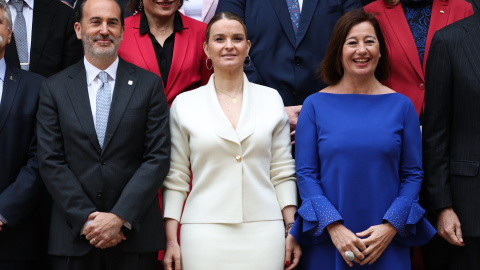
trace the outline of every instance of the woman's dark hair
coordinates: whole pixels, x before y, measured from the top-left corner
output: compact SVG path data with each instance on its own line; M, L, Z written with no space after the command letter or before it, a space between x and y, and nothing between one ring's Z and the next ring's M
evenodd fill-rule
M382 30L374 16L360 9L361 10L353 10L344 14L337 22L334 27L332 33L325 57L317 70L317 73L324 82L328 84L334 85L338 83L344 75L344 71L341 60L343 53L343 48L348 34L352 27L363 22L369 22L374 28L379 44L381 56L375 71L375 78L381 82L385 81L390 75L390 66L389 55Z
M235 14L231 12L223 12L215 14L209 22L206 29L206 43L210 42L209 41L210 31L212 25L216 22L223 19L231 20L235 20L239 22L241 22L240 23L244 29L245 33L245 37L248 41L247 34L247 29L245 24L241 18Z
M83 10L87 0L82 0L78 9L75 15L75 21L80 23L83 17ZM120 9L120 16L121 26L125 25L124 24L124 10L117 0L111 0L113 1L117 4Z
M127 10L133 13L138 12L140 12L143 8L143 0L129 0L126 7ZM183 4L184 0L179 0L180 2L178 9L179 8L183 6Z

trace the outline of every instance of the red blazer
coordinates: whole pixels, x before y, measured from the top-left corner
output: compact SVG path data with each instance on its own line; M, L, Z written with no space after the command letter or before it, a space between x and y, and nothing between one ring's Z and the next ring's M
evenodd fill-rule
M416 109L419 116L424 104L425 72L426 62L431 41L435 32L447 25L473 14L473 10L471 4L463 0L433 0L431 20L427 37L424 59L423 68L420 62L416 45L402 8L401 3L394 6L385 3L384 0L377 0L364 7L364 11L374 14L380 25L384 33L390 54L391 68L391 77L384 84L396 91L405 95L410 98Z
M180 14L184 26L184 30L176 32L172 63L167 83L164 87L169 106L178 94L190 90L197 88L207 83L213 71L206 69L205 63L207 58L203 50L203 44L206 39L205 34L206 28L206 24L195 20ZM125 30L121 44L118 53L121 58L142 68L150 71L161 77L157 59L154 50L152 42L148 34L141 35L139 31L141 13L139 13L125 19Z

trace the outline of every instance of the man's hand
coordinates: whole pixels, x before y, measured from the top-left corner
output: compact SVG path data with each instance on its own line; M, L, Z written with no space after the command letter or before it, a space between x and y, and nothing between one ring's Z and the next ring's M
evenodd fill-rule
M121 230L113 239L108 242L107 243L102 249L107 248L109 248L117 245L124 240L126 240L126 238ZM102 247L97 247L100 248Z
M461 229L461 225L457 215L451 207L446 207L448 208L443 209L438 216L437 221L437 228L438 234L448 242L453 245L464 246L463 238Z
M295 142L295 132L299 114L302 107L302 105L297 105L299 106L293 106L285 107L286 112L289 119L290 124L291 138L292 144L296 143Z
M0 221L0 232L2 229L3 223Z
M110 243L113 240L119 235L121 228L125 222L125 220L117 215L112 213L98 212L94 212L89 215L88 219L93 221L84 227L83 233L88 241L89 240L91 244L98 248L106 248L114 242Z

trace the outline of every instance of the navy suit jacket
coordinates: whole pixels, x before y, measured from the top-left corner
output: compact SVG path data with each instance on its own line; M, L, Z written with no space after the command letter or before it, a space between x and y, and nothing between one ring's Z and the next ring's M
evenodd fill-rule
M46 80L41 86L37 119L39 168L43 180L53 199L49 244L49 254L61 256L80 256L89 252L93 247L80 233L90 213L95 211L115 213L131 224L132 230L122 228L127 239L116 246L126 252L138 253L155 252L165 248L165 236L157 194L170 167L170 152L169 109L163 89L161 78L152 73L120 59L119 61L103 148L101 148L96 134L89 100L85 69L83 60Z
M73 9L62 3L58 0L35 0L34 5L30 57L30 62L29 71L48 77L79 61L83 56L82 42L77 39L74 28L75 13ZM11 43L6 46L5 57L6 62L12 66L20 67L20 64L16 48L15 38L13 33Z
M480 72L480 16L478 12L473 15L438 30L433 37L427 62L425 80L425 105L423 129L424 175L422 199L426 202L427 210L436 211L451 206L459 218L463 236L480 237L480 108L479 104Z
M8 225L3 225L0 234L0 260L27 260L39 258L41 250L41 238L39 205L38 201L43 188L43 184L38 173L35 125L36 121L36 112L38 104L38 95L43 77L36 74L7 66L0 109L0 214L8 221Z
M361 7L361 0L304 0L298 30L296 36L293 28L291 18L287 7L286 0L220 0L216 12L230 11L241 17L247 26L248 36L252 43L250 51L252 62L245 70L249 81L271 87L280 92L285 106L301 105L307 96L327 86L318 79L315 73L318 66L323 59L329 42L333 27L342 14L352 9Z

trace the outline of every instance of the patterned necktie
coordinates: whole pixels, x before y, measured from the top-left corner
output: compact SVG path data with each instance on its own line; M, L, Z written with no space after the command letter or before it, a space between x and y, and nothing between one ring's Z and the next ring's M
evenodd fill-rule
M11 2L14 6L17 12L14 24L13 32L17 49L17 51L21 67L24 70L29 70L28 44L25 18L23 14L23 10L24 2L23 0L12 0Z
M286 0L292 23L295 34L297 34L298 29L299 25L300 15L300 10L298 0Z
M101 71L98 76L102 83L102 85L99 89L97 93L96 100L96 123L95 127L100 146L103 150L103 146L108 120L111 101L111 89L108 83L108 75L105 71Z

